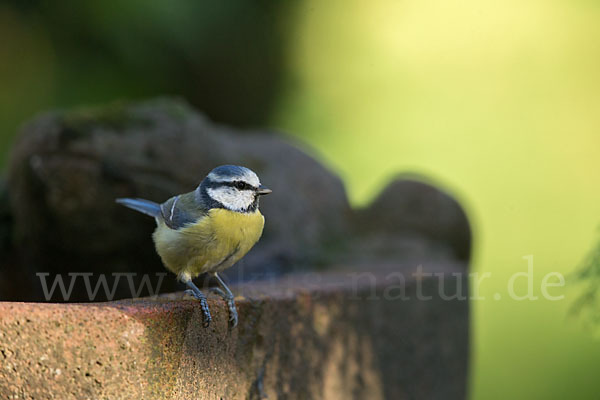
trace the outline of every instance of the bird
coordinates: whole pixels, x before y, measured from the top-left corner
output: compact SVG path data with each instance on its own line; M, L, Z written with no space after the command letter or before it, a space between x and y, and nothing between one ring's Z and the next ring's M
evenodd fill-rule
M218 285L209 289L222 297L227 303L229 311L229 327L234 328L238 323L238 316L233 294L219 275L220 272L234 265L257 243L262 234L265 220L259 209L259 197L269 194L273 191L262 185L256 173L246 167L235 165L222 165L213 169L193 191L171 197L162 204L139 198L117 198L116 202L129 208L155 218L157 226L152 236L156 250L166 268L189 288L185 291L200 302L203 318L203 326L208 327L212 320L206 296L191 280L206 272L215 279Z

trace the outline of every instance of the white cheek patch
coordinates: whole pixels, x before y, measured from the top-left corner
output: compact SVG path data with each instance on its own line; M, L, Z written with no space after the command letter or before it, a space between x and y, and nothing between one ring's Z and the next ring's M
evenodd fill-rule
M260 187L260 182L258 177L251 169L246 169L243 175L229 176L225 176L217 174L212 172L207 176L210 181L217 182L225 182L242 181L247 183L255 187Z
M208 195L213 199L219 202L228 209L235 211L242 211L247 209L254 202L255 196L254 192L250 190L239 191L231 187L221 187L217 188L208 188L207 191Z

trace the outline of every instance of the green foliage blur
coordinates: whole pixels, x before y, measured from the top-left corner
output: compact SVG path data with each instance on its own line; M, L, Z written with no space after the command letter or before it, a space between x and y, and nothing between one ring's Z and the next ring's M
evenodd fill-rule
M5 156L17 126L40 110L168 94L181 95L215 120L239 126L260 126L279 130L313 147L326 163L343 177L354 205L370 201L396 173L411 171L427 175L454 194L465 206L475 227L474 272L491 274L478 288L482 300L473 300L470 399L597 399L599 391L600 344L578 319L569 315L569 309L586 291L568 280L566 287L551 287L552 296L566 296L561 301L542 297L540 286L545 274L557 272L569 277L594 245L600 216L600 3L587 0L528 0L524 1L424 0L362 2L355 0L276 2L206 2L186 0L175 2L152 0L61 2L16 0L0 5L0 85L0 148ZM527 256L533 256L533 290L538 300L516 300L507 295L507 282L515 273L528 271ZM527 292L527 283L520 278L515 292Z

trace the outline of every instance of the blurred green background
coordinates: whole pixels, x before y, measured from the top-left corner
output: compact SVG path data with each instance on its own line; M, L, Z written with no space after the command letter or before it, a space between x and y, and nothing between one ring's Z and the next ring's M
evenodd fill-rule
M11 1L0 4L0 162L4 163L18 126L36 113L50 108L100 104L119 99L136 99L162 94L181 95L216 121L243 127L268 127L294 137L313 147L326 163L343 177L354 205L366 204L396 173L408 171L423 173L458 197L472 218L475 236L473 271L493 274L479 288L484 300L473 301L470 399L597 399L600 391L600 344L579 319L570 317L568 309L580 292L579 287L550 288L551 295L565 295L565 300L551 301L541 298L540 283L548 272L571 273L595 242L600 215L600 2L585 0L527 0L523 1L423 0L364 2L349 0L274 2L218 2L138 0L48 1ZM526 255L534 256L534 291L541 299L518 301L507 297L507 282L514 273L527 270ZM518 281L517 293L527 290L524 280Z

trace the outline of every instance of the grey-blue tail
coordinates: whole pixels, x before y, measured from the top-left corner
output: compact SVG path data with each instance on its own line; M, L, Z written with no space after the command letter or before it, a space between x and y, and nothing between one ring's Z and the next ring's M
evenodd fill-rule
M161 213L160 204L148 200L142 199L120 198L115 200L116 202L137 211L153 217L157 217Z

